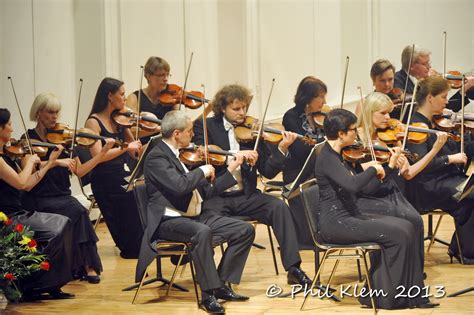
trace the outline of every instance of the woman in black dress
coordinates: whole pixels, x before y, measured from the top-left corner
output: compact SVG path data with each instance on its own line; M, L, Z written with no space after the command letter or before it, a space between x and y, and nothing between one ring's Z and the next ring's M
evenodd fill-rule
M420 212L424 212L439 208L451 214L455 220L459 237L464 264L474 264L474 219L474 195L471 194L460 202L453 196L458 193L457 186L467 179L462 169L470 158L474 157L474 144L468 135L465 136L465 153L460 153L460 145L449 138L434 159L411 181L407 182L408 188L408 198ZM412 122L422 122L433 128L433 116L442 114L448 102L447 96L450 89L449 83L441 77L433 76L425 79L419 84L419 89L416 94L416 100L419 106L412 118ZM430 136L426 142L421 144L409 143L407 147L413 152L425 157L435 145L435 136ZM447 254L452 258L453 256L460 260L460 253L454 234Z
M76 174L79 178L91 171L101 160L107 151L114 143L113 139L109 139L107 144L97 156L82 164L77 156L71 160L65 152L56 160L54 166L45 176L43 180L30 191L23 196L23 204L25 208L42 212L55 213L66 216L72 221L75 244L73 254L74 272L76 276L83 277L91 283L100 283L99 275L102 270L102 265L97 250L96 243L98 239L89 218L87 210L78 200L71 195L70 173ZM47 143L47 129L53 129L56 125L61 107L60 100L52 93L41 93L35 98L30 111L30 120L37 122L36 128L27 130L29 137ZM46 156L41 159L46 162L53 150L49 150Z
M142 230L136 203L132 192L127 192L124 186L128 184L124 178L130 175L130 171L126 165L127 158L125 153L129 153L131 157L137 157L141 147L140 141L134 139L130 129L121 128L115 124L111 117L112 111L122 109L125 104L125 88L122 81L111 78L104 78L99 85L91 112L85 126L94 130L102 136L127 141L129 146L125 149L114 148L107 151L103 156L102 161L92 172L91 184L94 195L115 243L121 251L120 255L124 258L137 258L139 252ZM97 141L90 149L91 155L94 157L102 151L103 142Z
M432 307L436 305L429 303L428 299L420 295L411 298L395 297L399 291L398 286L403 286L407 289L417 285L421 290L424 286L422 269L418 260L417 244L412 241L417 234L412 223L407 220L395 217L375 214L362 214L358 208L356 194L369 185L373 185L386 175L383 167L375 162L368 165L365 171L355 175L344 162L341 154L343 148L353 144L356 139L356 116L347 110L335 109L328 113L324 122L324 129L327 139L315 163L315 173L320 189L321 206L319 210L319 228L323 239L328 243L345 244L361 242L377 242L382 248L381 255L372 260L370 275L374 290L383 290L387 295L374 298L377 307L387 309L418 307ZM370 298L359 298L361 303L370 305Z
M69 219L62 215L23 210L21 203L21 191L31 189L40 182L52 167L62 150L60 146L50 154L49 158L37 171L33 172L41 162L40 158L36 155L25 155L21 162L23 168L21 169L17 162L7 155L5 146L10 140L13 131L10 112L6 109L0 108L0 209L16 223L20 223L29 226L34 233L34 238L38 244L38 251L46 255L51 267L49 271L38 271L20 284L26 300L40 298L42 293L48 293L53 298L61 299L74 297L74 295L63 292L60 288L72 280L72 255L71 251L72 243L71 223Z

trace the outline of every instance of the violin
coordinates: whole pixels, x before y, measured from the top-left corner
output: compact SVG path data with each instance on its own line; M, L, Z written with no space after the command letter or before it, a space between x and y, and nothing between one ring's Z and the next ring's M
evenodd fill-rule
M324 104L320 112L312 112L307 114L308 116L312 118L314 122L317 127L322 128L324 123L325 118L327 113L331 111L332 108L328 105Z
M168 84L165 90L163 90L160 94L159 100L162 105L167 106L173 106L179 104L183 99L183 105L191 109L197 109L203 104L203 100L206 104L210 102L209 100L205 99L203 93L198 91L192 91L188 92L183 90L183 88L177 85L173 84Z
M235 134L237 141L242 142L251 142L255 140L258 134L259 123L258 119L251 116L246 116L245 121L241 124L235 127ZM274 144L278 144L283 138L284 126L278 123L268 123L263 128L263 140L268 143ZM315 145L317 141L309 137L297 134L297 139L298 139L309 145Z
M92 145L98 140L105 140L108 138L97 134L94 130L87 128L82 128L76 131L69 127L67 124L57 123L53 129L47 129L47 140L52 143L57 144L64 144L70 146L75 131L76 133L76 143L82 146L88 147ZM129 144L118 139L115 139L115 145L122 148L126 148Z
M389 96L395 106L401 106L402 102L403 102L404 92L402 89L398 88L393 88L387 95ZM405 100L406 104L407 103L412 101L412 94L407 94Z
M364 147L361 142L358 142L353 145L343 148L342 154L344 159L352 163L356 161L367 160L371 159L371 154L369 148ZM374 141L372 145L373 145L375 156L375 160L383 164L388 162L392 153L385 143L377 141ZM409 160L414 161L418 160L419 155L411 152L407 150L403 150L401 153L405 155Z
M132 128L137 127L137 121L139 116L139 121L138 126L140 131L151 133L158 133L161 124L161 120L156 117L157 116L150 112L140 112L140 116L136 113L127 107L123 107L120 111L112 111L112 117L113 121L119 126L126 128ZM139 133L139 137L146 136Z
M379 139L385 143L390 144L394 144L404 138L405 128L406 125L395 119L389 119L389 127L385 129L377 131L377 135ZM417 123L413 123L408 126L408 138L407 140L413 143L424 143L428 138L430 134L435 134L440 131L429 129L427 125L418 121ZM461 139L459 135L448 133L448 137L457 142Z
M190 147L181 149L179 157L181 161L185 164L193 168L206 163L205 149L203 147L195 146ZM219 166L225 165L226 160L227 156L232 156L233 153L223 150L216 145L208 145L208 156L210 165Z
M10 139L9 143L4 147L6 154L13 158L20 158L27 154L36 154L40 157L46 156L48 152L48 149L52 149L57 148L55 144L44 142L39 141L35 139L30 139L31 145L34 153L31 153L29 147L28 142L24 139L18 140Z
M436 126L439 130L446 131L456 130L460 129L461 125L461 121L462 115L461 113L456 113L446 108L444 114L433 117L433 121ZM467 130L472 131L474 130L474 116L468 114L464 114L464 126Z

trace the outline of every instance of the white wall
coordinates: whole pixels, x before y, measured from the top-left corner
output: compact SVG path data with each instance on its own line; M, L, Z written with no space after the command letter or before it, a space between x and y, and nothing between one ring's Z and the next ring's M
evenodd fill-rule
M334 105L340 104L345 57L350 55L350 62L345 101L349 102L358 98L356 87L360 85L366 94L371 88L369 69L376 58L388 58L399 68L400 53L403 47L414 42L431 50L433 66L442 71L442 31L448 31L447 68L472 72L474 61L474 30L470 23L474 2L469 0L393 0L389 1L331 0L111 0L0 0L0 106L8 106L15 113L14 126L17 133L21 131L9 82L5 79L9 75L13 76L19 100L26 117L35 94L47 91L55 92L63 102L63 121L72 124L77 100L79 77L84 79L80 118L81 125L89 112L98 83L106 75L124 79L128 93L138 88L140 68L151 55L162 56L171 63L172 82L182 85L191 51L194 55L188 83L188 90L199 90L204 83L209 99L221 85L238 82L247 85L256 94L250 113L257 116L262 112L267 99L271 81L274 76L276 82L268 113L269 118L279 117L291 106L297 84L305 75L316 75L328 84L328 103ZM196 116L199 111L190 111L191 116Z

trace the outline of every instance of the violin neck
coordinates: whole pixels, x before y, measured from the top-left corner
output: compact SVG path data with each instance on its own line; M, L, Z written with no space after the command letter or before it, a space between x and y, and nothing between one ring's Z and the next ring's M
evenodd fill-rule
M187 98L195 101L200 102L204 101L206 103L210 103L210 101L206 99L201 98L191 94L187 93L186 96Z
M140 116L140 119L144 121L156 123L161 125L161 121L162 122L160 119L156 119L152 117L144 116Z
M208 152L212 154L216 154L228 156L232 156L234 154L228 151L223 150L219 150L210 148L209 147Z
M411 132L418 132L423 133L436 134L437 131L435 130L423 128L410 126L409 125L408 130Z

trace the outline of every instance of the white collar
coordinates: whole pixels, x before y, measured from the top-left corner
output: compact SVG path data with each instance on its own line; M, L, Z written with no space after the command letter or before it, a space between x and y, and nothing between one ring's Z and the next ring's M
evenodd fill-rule
M223 121L225 130L228 131L231 129L235 128L234 127L229 121L227 121L225 117L223 117Z
M163 140L163 141L171 150L176 157L177 158L179 159L179 153L180 155L179 149L175 148L174 146L170 144L164 139Z

